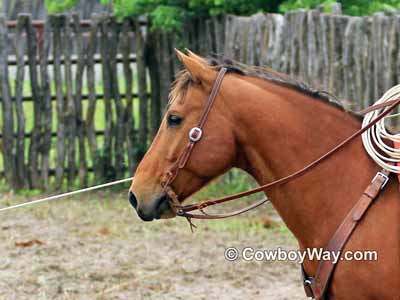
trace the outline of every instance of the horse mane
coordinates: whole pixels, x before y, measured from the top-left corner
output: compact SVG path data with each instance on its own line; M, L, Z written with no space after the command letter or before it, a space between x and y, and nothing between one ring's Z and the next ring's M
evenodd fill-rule
M227 73L233 73L245 76L249 76L263 79L295 90L309 96L314 99L322 101L339 109L346 112L349 112L357 116L359 116L347 108L338 98L326 91L312 88L302 81L294 78L265 66L256 66L248 65L226 58L204 58L196 56L193 58L196 58L218 72L223 67L227 68ZM185 68L176 74L176 79L173 84L169 96L169 105L176 100L182 99L185 92L191 83L193 82L189 73Z

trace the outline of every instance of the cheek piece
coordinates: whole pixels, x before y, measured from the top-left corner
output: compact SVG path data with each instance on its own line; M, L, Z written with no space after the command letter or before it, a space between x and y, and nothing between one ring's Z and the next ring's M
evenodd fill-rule
M191 128L188 134L188 143L180 155L175 163L166 171L163 177L167 179L162 182L162 186L169 197L171 207L175 214L179 216L183 216L187 217L178 199L178 195L174 191L171 185L179 174L179 171L185 167L189 159L193 149L196 143L200 141L203 135L203 128L213 104L217 95L223 79L226 73L227 69L222 67L218 74L212 89L211 93L208 98L207 103L199 120L197 126Z

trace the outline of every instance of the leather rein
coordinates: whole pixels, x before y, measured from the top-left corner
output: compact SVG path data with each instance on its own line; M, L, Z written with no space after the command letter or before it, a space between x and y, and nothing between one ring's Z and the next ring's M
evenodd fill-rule
M304 167L297 171L274 181L246 191L216 199L188 205L181 205L178 195L174 191L171 185L179 174L179 171L185 167L196 143L200 141L203 135L203 128L219 90L227 70L226 68L221 68L217 76L203 112L197 125L189 131L189 140L187 145L177 160L165 174L166 181L162 182L162 185L169 198L171 208L177 216L186 217L192 227L191 219L222 219L238 215L253 209L269 201L268 197L265 197L251 205L233 212L221 214L209 214L204 211L205 208L211 206L231 201L276 187L290 182L310 171L338 151L369 129L392 111L400 102L400 98L369 107L358 113L363 114L383 107L387 107L387 109L366 126L360 129L323 155ZM193 211L198 211L201 213L190 213Z

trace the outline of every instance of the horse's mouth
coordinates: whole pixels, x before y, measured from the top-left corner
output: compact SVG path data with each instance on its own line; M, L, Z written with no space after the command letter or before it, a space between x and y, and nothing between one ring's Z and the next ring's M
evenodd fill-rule
M172 202L170 198L167 194L164 194L161 199L158 203L156 209L157 212L156 215L155 219L167 219L175 217L177 215L173 212L175 211L171 208Z

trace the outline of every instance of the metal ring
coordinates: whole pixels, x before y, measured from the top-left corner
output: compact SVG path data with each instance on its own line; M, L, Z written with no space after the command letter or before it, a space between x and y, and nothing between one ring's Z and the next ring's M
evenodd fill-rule
M198 127L193 127L189 132L189 137L190 141L195 142L199 141L201 139L202 135L202 130Z

